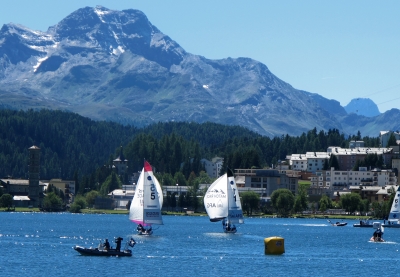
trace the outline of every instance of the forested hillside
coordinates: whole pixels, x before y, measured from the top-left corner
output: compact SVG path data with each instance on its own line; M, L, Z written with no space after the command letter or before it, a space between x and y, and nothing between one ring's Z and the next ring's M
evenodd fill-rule
M191 171L198 176L202 168L200 162L200 158L224 157L225 167L236 168L266 167L285 159L286 155L311 151L326 151L328 146L348 147L348 143L351 139L364 140L367 147L375 147L379 146L379 138L361 137L361 133L347 138L336 129L326 132L313 129L297 137L285 135L273 138L265 137L238 126L228 126L212 123L192 123L174 122L154 124L141 129L109 122L91 120L70 112L45 110L37 111L18 111L0 110L0 177L28 178L28 148L33 145L41 147L41 179L61 178L78 180L84 177L85 187L96 188L108 177L112 159L118 157L121 145L124 156L129 162L128 174L140 170L143 165L143 159L147 159L156 168L159 173L174 177L177 172L181 172L187 180Z
M11 176L15 178L28 178L28 148L35 144L41 148L41 179L60 178L71 179L76 171L81 174L87 174L93 171L98 167L107 163L109 156L114 154L117 147L128 143L138 131L137 129L110 122L97 122L69 112L45 110L37 111L20 111L0 110L0 177Z

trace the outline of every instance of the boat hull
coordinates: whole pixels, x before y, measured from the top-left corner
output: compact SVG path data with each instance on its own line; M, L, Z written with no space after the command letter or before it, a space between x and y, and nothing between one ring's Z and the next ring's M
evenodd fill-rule
M145 236L149 236L153 234L153 231L138 231L138 235Z
M400 224L383 224L382 226L386 228L400 228Z
M237 230L231 231L224 230L224 233L228 233L233 234L237 232Z
M373 237L371 237L370 240L372 242L377 242L378 243L385 242L382 238L380 239L376 239Z
M97 248L88 248L82 247L77 245L73 248L82 255L87 256L116 256L120 257L125 256L132 256L132 251L128 249L120 251L115 250L117 249L104 250L100 250Z
M334 223L329 220L327 221L333 226L340 226L338 227L342 226L346 226L347 224L347 222L338 222Z
M374 226L371 224L353 224L353 227L366 227L371 228Z

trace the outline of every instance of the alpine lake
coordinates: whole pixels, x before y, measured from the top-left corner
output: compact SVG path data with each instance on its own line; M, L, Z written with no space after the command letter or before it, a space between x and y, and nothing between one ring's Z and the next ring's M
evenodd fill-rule
M384 243L368 242L375 229L352 227L356 220L347 220L348 225L343 227L331 226L326 219L284 218L245 218L245 223L239 225L237 234L224 234L221 222L211 223L207 216L163 216L164 225L153 226L154 234L148 237L136 235L136 225L128 220L128 215L114 214L91 214L0 212L0 276L291 276L365 276L369 275L398 276L400 269L400 229L385 228ZM123 237L122 248L132 236L137 243L132 250L133 257L104 257L82 256L72 248L76 245L94 248L107 237L115 248L114 238ZM281 255L264 255L264 239L273 236L284 237L285 253Z

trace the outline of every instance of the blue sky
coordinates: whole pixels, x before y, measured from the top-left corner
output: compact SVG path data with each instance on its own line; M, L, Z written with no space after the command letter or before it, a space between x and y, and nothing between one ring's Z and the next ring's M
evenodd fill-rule
M0 12L0 24L17 23L35 30L46 31L48 27L56 24L72 12L83 7L101 5L113 10L138 9L145 13L153 25L180 44L188 52L213 59L248 57L264 63L276 76L296 88L319 94L325 98L338 100L344 107L354 98L370 98L376 103L381 112L394 108L400 108L400 1L339 0L335 1L303 0L260 0L256 1L232 0L71 0L64 1L46 0L35 1L29 0L2 0Z

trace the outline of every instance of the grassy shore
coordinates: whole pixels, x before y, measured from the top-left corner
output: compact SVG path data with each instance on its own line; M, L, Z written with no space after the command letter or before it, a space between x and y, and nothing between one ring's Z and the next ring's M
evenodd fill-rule
M9 208L11 209L4 208L0 208L0 212L40 212L39 208L30 208L20 207L17 207L13 208Z

